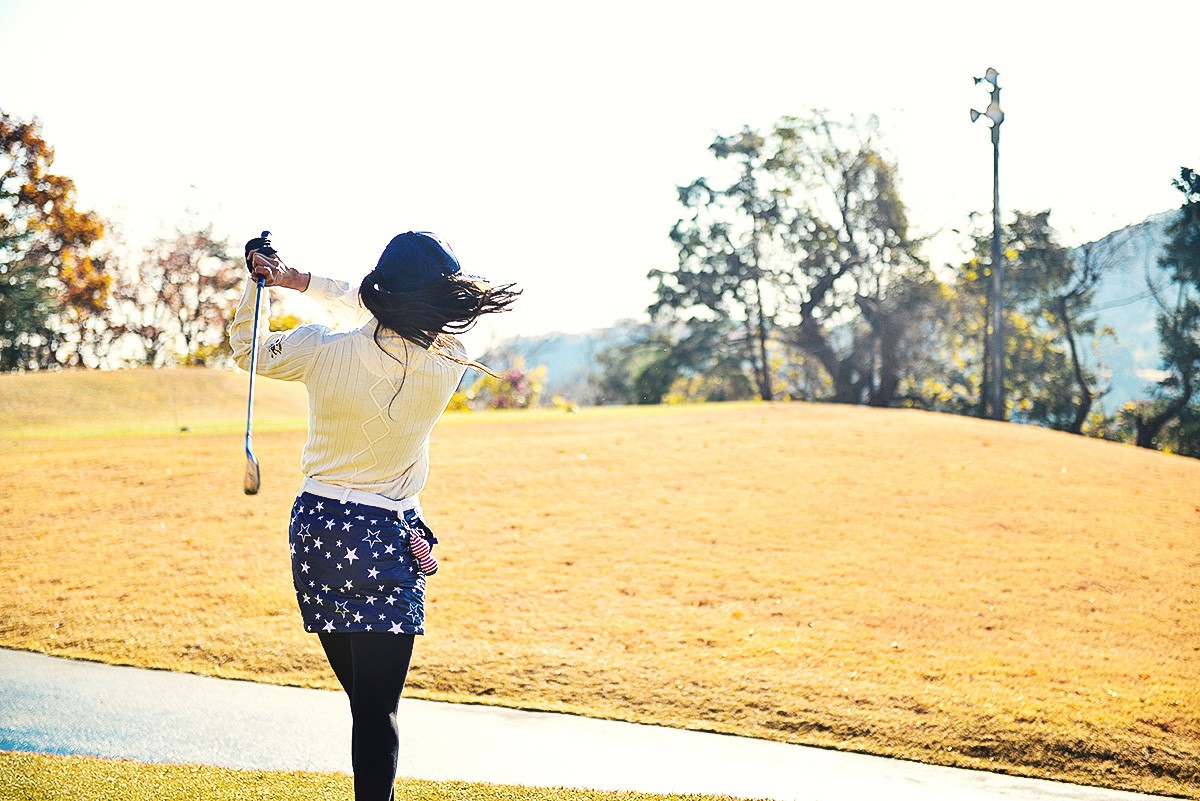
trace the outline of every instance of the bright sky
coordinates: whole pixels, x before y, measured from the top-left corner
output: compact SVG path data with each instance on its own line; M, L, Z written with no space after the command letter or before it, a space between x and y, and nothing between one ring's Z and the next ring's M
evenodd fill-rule
M986 92L970 79L995 66L1002 86L1001 198L1004 209L1054 209L1052 220L1073 244L1179 205L1170 183L1182 164L1200 166L1200 83L1194 51L1200 6L1196 1L1125 3L1010 0L1001 2L762 2L344 2L79 2L0 0L0 51L5 58L0 108L22 118L37 116L57 154L55 169L75 179L82 203L121 224L134 244L194 215L240 243L267 226L289 264L336 277L361 278L393 234L409 229L438 231L454 246L467 271L525 287L521 307L476 334L477 347L506 334L585 330L641 313L652 298L646 271L676 263L667 232L678 215L675 187L713 170L706 148L714 136L820 106L842 115L878 113L900 166L903 195L922 234L964 226L972 209L990 214L992 166L987 124L969 122L968 109L986 107ZM958 238L947 232L933 254L938 261L953 258Z

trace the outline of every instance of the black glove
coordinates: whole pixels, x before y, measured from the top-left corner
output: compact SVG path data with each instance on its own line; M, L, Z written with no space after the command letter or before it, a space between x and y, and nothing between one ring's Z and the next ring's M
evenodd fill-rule
M272 247L269 239L270 235L269 231L264 230L259 237L256 237L246 242L245 247L245 258L248 271L253 275L253 266L252 257L255 252L259 252L265 255L272 256L276 255L277 251Z

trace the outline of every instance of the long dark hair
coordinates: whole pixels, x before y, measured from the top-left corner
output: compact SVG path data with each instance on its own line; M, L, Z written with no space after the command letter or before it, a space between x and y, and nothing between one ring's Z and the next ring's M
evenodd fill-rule
M373 335L376 343L386 354L380 339L380 332L387 329L411 343L452 361L492 374L490 370L476 363L457 358L447 351L449 343L445 337L470 330L482 315L507 311L522 292L513 284L493 285L481 280L457 274L439 279L420 289L407 292L389 292L379 287L379 275L373 271L364 278L358 291L363 304L380 323Z

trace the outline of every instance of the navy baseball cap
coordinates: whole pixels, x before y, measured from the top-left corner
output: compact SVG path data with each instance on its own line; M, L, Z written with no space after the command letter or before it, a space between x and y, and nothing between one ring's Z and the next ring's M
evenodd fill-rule
M378 287L389 292L409 292L418 290L438 280L461 272L461 265L448 244L435 234L428 232L417 232L409 231L396 236L388 244L381 255L375 269Z

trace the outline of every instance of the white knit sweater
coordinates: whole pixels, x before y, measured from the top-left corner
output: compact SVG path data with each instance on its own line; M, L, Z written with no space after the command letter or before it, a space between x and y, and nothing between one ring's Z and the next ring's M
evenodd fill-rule
M353 330L337 331L321 325L306 325L284 332L269 333L269 289L265 289L260 317L257 374L272 378L305 383L309 401L309 434L300 465L305 476L340 487L371 492L396 500L417 496L427 480L429 435L466 370L463 366L411 343L385 330L378 332L386 353L375 343L377 321L359 302L357 289L344 282L313 275L305 294L316 299L335 314L357 325ZM228 330L235 363L248 370L252 337L255 284L249 279ZM466 358L462 344L452 337L449 352L457 358Z

